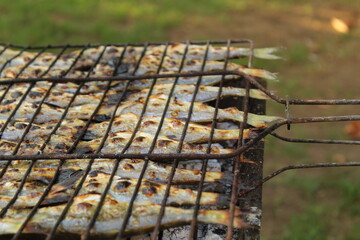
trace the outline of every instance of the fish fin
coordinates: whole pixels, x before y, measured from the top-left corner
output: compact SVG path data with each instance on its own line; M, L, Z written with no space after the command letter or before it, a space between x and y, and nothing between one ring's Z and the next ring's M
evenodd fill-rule
M284 59L283 57L273 54L280 51L280 48L270 47L268 48L258 48L254 49L254 56L258 58L271 60Z

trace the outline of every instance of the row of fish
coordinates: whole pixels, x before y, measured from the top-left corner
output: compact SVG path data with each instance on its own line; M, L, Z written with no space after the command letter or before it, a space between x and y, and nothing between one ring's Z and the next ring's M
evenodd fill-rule
M100 201L101 195L96 193L89 193L76 196L69 210L57 229L59 233L82 235L86 232L95 211ZM104 201L101 210L91 231L92 235L105 236L113 236L119 233L119 229L123 225L127 210L129 206L129 202L125 201L121 201L111 196L107 196ZM151 231L154 227L157 219L160 212L161 206L150 202L135 202L132 209L130 217L125 230L125 235L139 234ZM27 233L46 234L51 232L64 209L66 204L40 208L23 229L21 233ZM179 226L189 224L193 218L194 210L167 206L160 225L162 228ZM0 218L0 234L15 234L20 228L29 214L31 209L10 209L4 218ZM230 219L230 212L227 210L205 210L201 209L198 213L197 218L199 223L209 223L227 225ZM242 212L236 208L233 226L239 228L248 226L242 219Z
M179 152L223 154L232 153L235 149L228 149L217 143L207 144L210 139L214 142L239 139L240 129L214 129L203 124L214 120L242 122L245 114L236 108L216 109L205 103L228 96L241 97L246 95L246 89L227 87L212 87L223 79L236 81L237 75L146 79L127 81L92 81L79 84L72 82L56 83L46 82L1 84L0 126L1 132L0 155L24 155L62 153L145 153L149 152L167 154ZM167 188L167 183L173 170L170 165L137 159L70 159L66 160L49 160L0 162L0 208L7 208L6 214L0 220L0 235L16 233L22 226L32 209L39 201L51 182L53 184L34 215L23 228L22 233L46 234L51 231L78 187L79 191L57 229L59 233L83 235L88 227L107 185L109 190L91 232L92 235L111 236L117 234L124 220L133 194L137 194L124 234L137 234L154 229ZM176 44L141 47L103 46L65 53L58 57L55 53L18 51L0 47L0 57L1 79L6 80L17 78L57 78L62 77L75 78L144 75L156 73L189 73L203 70L208 71L224 69L224 59L251 55L250 49L243 48ZM165 214L161 222L162 228L190 224L194 211L180 206L195 205L198 192L189 188L171 185L165 209ZM197 184L203 176L206 183L224 183L232 179L231 175L222 172L194 171L176 168L171 184ZM231 215L228 210L201 210L197 216L199 222L227 225ZM222 208L229 205L228 197L220 193L201 191L200 205ZM265 70L252 68L229 62L225 68L274 81L277 76ZM248 124L261 129L279 118L248 113ZM275 48L254 49L253 56L268 59L278 59ZM243 213L236 208L233 226L239 228L248 226L243 220ZM262 91L251 89L248 97L263 100L269 99ZM255 131L246 128L243 134L244 139L256 136ZM94 116L94 111L102 100L102 105ZM39 109L33 123L29 123ZM29 169L34 164L28 176L24 178ZM186 125L188 130L182 137ZM144 174L140 185L139 177ZM125 86L130 93L124 92ZM91 170L86 171L91 163ZM114 170L115 176L110 178ZM120 105L116 107L121 97Z
M171 96L168 104L167 103L169 96L164 94L150 96L149 98L141 97L136 100L125 101L120 104L116 112L116 115L128 113L132 113L140 115L144 107L146 107L146 111L144 116L162 116L164 110L167 104L168 106L166 117L170 117L182 120L188 118L191 102L181 100ZM194 102L190 121L195 122L211 122L215 114L215 108L200 102ZM44 103L35 119L34 123L43 123L55 120L59 120L64 113L64 108L56 107L51 104ZM66 117L68 119L89 119L98 105L95 103L82 104L84 105L71 106L68 110ZM237 122L243 122L243 112L234 107L223 109L218 109L216 119L220 121L227 120L231 120ZM14 119L31 119L38 107L38 103L23 101L17 110L14 115ZM270 122L280 119L279 117L260 115L249 113L248 118L248 124L257 127L265 127ZM13 99L2 102L0 106L0 120L6 120L19 104L21 100ZM110 105L102 105L97 114L97 121L104 121L100 117L109 119L115 108L114 104Z
M50 92L44 102L58 107L65 108L69 103L74 94L57 88L49 90L49 87L45 87L33 86L25 98L25 101L33 103L40 103L48 91ZM216 99L220 92L220 97L228 97L235 96L242 97L246 95L246 90L242 88L228 87L223 87L220 91L220 87L212 86L199 86L194 101L199 102L208 102ZM196 88L195 84L191 84L187 85L176 85L171 95L179 100L188 101L192 101ZM27 90L23 85L11 87L9 90L0 90L0 96L5 95L3 100L5 103L14 102L21 99ZM103 94L102 92L94 92L96 93L79 94L74 100L71 106L75 106L94 103L95 104L99 102ZM171 84L155 84L152 89L151 94L154 95L169 95L173 85ZM123 91L117 91L112 88L107 94L104 102L108 104L115 104ZM146 88L141 91L136 92L126 97L126 100L136 100L145 97L149 94L150 88ZM263 92L256 89L250 89L249 96L251 98L265 100L269 97Z
M137 159L125 159L121 160L91 234L111 236L118 233L119 228L124 220L129 204L130 199L134 193L140 172L146 161ZM58 232L66 234L74 234L81 235L86 231L95 210L100 201L100 197L110 179L110 172L117 160L111 159L95 159L90 173L85 176L86 178L79 193L74 199L72 205L58 228ZM90 160L78 159L80 160L66 160L59 175L57 183L53 186L35 214L23 229L22 233L28 233L45 234L51 231L69 199L83 176L83 169L88 165ZM148 179L165 181L170 175L171 167L149 161L147 169L137 194L125 232L126 235L143 233L152 230L159 213L166 188L166 185ZM38 160L33 168L15 202L0 221L0 234L13 234L17 232L24 222L31 208L38 202L46 187L54 176L58 160ZM193 190L179 188L172 186L166 204L164 217L161 223L162 227L180 226L189 223L192 218L193 210L173 206L194 204L198 193ZM24 161L16 161L7 171L0 183L0 207L5 207L12 198L19 187L20 183L29 164ZM228 210L200 210L198 217L199 223L227 224L230 216ZM180 183L199 182L202 172L177 169L172 183ZM200 201L201 205L228 205L227 197L218 193L202 192ZM214 182L226 178L225 173L207 172L205 176L205 182ZM247 227L240 210L236 209L234 223L234 227ZM70 227L71 223L77 225Z
M182 67L181 72L198 71L203 70L203 60L206 56L205 70L224 70L224 63L215 60L224 60L227 56L231 57L250 56L251 49L231 47L228 52L227 47L214 47L210 46L207 52L205 46L194 45L190 45L186 55L186 60L183 64L181 59L185 53L185 44L172 44L165 51L165 46L154 46L150 47L146 50L139 66L136 67L145 49L142 47L128 47L126 50L122 47L109 46L107 47L101 46L97 48L91 48L84 51L77 51L63 54L58 59L56 54L52 53L38 53L23 51L23 52L2 48L0 59L0 67L6 68L2 71L1 78L30 77L37 77L47 74L61 76L66 73L68 68L74 65L71 74L80 77L86 77L78 72L85 74L83 70L92 69L93 76L110 76L116 74L127 74L132 73L136 75L150 74L158 71L160 63L162 63L161 72L178 71L181 64ZM261 69L250 69L238 64L228 63L227 70L236 70L251 75L273 80L276 79L276 75ZM272 53L278 50L274 48L254 49L254 56L267 59L278 59L281 58ZM116 68L118 64L116 62L121 54L125 50L120 67ZM95 67L98 57L102 57L99 64ZM166 52L164 59L161 57ZM73 63L77 57L77 62ZM46 68L51 66L51 69ZM50 72L55 71L55 73Z

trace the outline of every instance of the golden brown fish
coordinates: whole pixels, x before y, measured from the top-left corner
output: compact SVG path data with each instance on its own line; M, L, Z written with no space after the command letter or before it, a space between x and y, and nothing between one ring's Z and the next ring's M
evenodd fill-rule
M58 231L62 233L81 235L84 233L99 202L100 198L100 194L86 194L76 196L66 216L59 226ZM122 224L130 203L119 201L112 197L108 196L105 200L91 234L101 236L112 236L117 234ZM138 234L148 232L154 228L161 206L148 202L135 202L125 232L126 235L133 234ZM35 215L28 223L22 233L33 233L44 234L49 233L65 206L65 204L55 206L39 208ZM185 225L190 223L194 213L192 209L186 209L171 207L165 207L165 214L161 222L162 229L163 228ZM29 213L31 209L18 209L20 210L10 209L5 217L0 219L0 234L15 234ZM227 224L231 215L228 210L206 210L200 209L197 218L200 223ZM250 227L241 218L242 213L237 208L233 224L235 228Z
M131 178L115 176L109 190L108 194L120 201L130 202L131 199L135 191L135 188L138 182L138 178ZM155 204L161 204L166 191L167 185L158 183L147 179L142 179L142 181L135 201L150 201ZM44 200L43 204L49 204L60 203L65 200L66 202L66 196L70 197L81 179L79 176L74 175L77 180L75 181L69 178L62 182L60 182L53 186L48 197ZM103 193L106 186L110 179L110 175L101 171L91 171L88 175L80 191L80 194L95 193ZM167 205L182 205L195 204L197 195L197 191L179 188L172 186L170 189L170 194L167 200ZM228 197L217 193L203 192L200 200L200 204L205 205L223 205L228 204Z
M56 132L57 135L78 137L83 127L85 126L86 122L82 120L76 119L64 119ZM18 141L22 136L29 123L22 121L10 121L6 127L0 137L3 139L14 141ZM50 134L55 127L58 121L52 121L45 124L37 124L33 123L31 126L29 132L25 136L24 140L28 140L30 141L35 138L40 137L46 138L48 134ZM5 120L0 120L0 128L4 126Z
M191 143L205 143L210 139L211 127L209 127L190 122L188 126L188 130L186 133L184 141ZM128 113L126 114L122 114L116 117L113 122L109 134L123 131L130 131L134 130L139 118L135 113ZM180 140L185 124L185 122L174 118L165 118L159 134L175 140ZM104 122L91 124L87 130L84 139L90 140L104 136L110 122L105 120ZM161 117L152 117L150 116L142 118L142 120L138 131L149 133L154 135L158 130L161 119ZM212 140L215 141L234 140L239 138L239 129L228 129L224 130L215 128ZM256 135L249 129L244 129L244 139L249 138Z
M38 180L47 183L49 183L54 175L60 160L38 160L35 164L28 177L27 180L32 181ZM133 178L138 178L146 161L139 159L122 159L119 164L118 168L115 176ZM144 178L155 181L165 183L168 181L172 167L168 165L151 161L149 161L145 173ZM202 171L185 170L187 169L176 168L174 177L172 180L172 184L188 184L200 182ZM7 170L1 181L15 180L20 181L25 174L26 170L30 166L30 162L26 161L13 161L11 166ZM60 178L64 179L69 175L76 171L86 169L89 163L90 159L67 159L64 163L60 172ZM92 166L92 171L101 171L110 174L113 170L116 160L114 159L95 159ZM221 182L226 181L231 177L229 173L217 172L212 172L206 171L204 182Z
M221 87L207 86L199 86L198 91L195 97L195 102L206 102L211 101L216 99L219 91ZM171 96L184 101L192 101L194 93L195 93L196 85L192 84L185 85L176 85L176 86ZM231 96L238 96L242 97L246 95L246 89L241 88L229 87L223 87L220 97ZM165 94L163 95L169 95L171 89L174 84L155 84L151 93L153 95ZM259 99L270 99L264 92L256 89L250 89L249 97ZM151 89L147 88L139 92L134 93L127 97L127 100L136 100L142 97L146 97Z
M166 117L169 117L179 119L185 119L188 117L188 113L190 106L190 102L183 101L176 98L171 98L168 110L167 109ZM194 102L192 115L191 116L191 121L196 122L211 122L214 116L215 108L202 103ZM168 96L166 95L154 95L149 98L147 105L146 112L144 116L162 116L164 109ZM135 101L128 101L122 103L117 111L117 115L128 113L133 113L140 115L144 106L146 98L141 98ZM217 120L230 120L238 122L243 122L243 112L234 107L224 109L219 109L218 111ZM249 113L247 123L252 126L259 127L266 127L268 123L281 119L281 118L273 116L262 115L258 115Z
M106 140L104 145L101 150L101 153L120 153L124 148L130 140L133 133L132 131L125 131L123 132L112 133ZM130 147L126 151L126 153L148 153L151 145L154 139L154 136L148 133L138 131L135 136L135 137L132 141ZM158 136L153 153L175 153L179 145L179 141L171 139L165 136ZM92 153L96 152L102 142L102 138L98 138L90 141L80 141L75 151L77 153ZM193 144L184 142L182 146L182 153L206 153L207 149L207 145ZM235 150L231 149L222 149L217 146L212 146L210 152L213 154L222 154L231 153Z

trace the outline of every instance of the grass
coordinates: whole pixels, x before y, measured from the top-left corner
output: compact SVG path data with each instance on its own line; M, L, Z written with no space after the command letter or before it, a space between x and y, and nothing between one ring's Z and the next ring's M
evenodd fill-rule
M339 6L352 10L359 6L360 1L331 0L326 3L319 1L310 4L309 1L281 0L272 1L256 0L251 2L231 0L218 1L214 0L180 1L156 0L152 1L78 0L48 1L42 0L32 1L22 0L10 1L0 0L0 41L26 45L38 45L70 43L88 43L164 41L169 39L169 33L175 29L187 29L184 23L193 24L192 20L204 17L214 22L220 22L223 27L228 29L229 35L242 26L229 27L235 21L233 16L241 16L241 23L246 22L246 15L263 16L264 8L285 20L294 6L300 8L302 14L312 19L318 6L323 10L333 6ZM281 175L265 185L267 189L277 188L294 189L300 197L296 203L289 203L288 213L279 212L287 216L272 215L278 218L263 223L262 237L268 239L309 239L329 239L334 233L335 239L354 240L360 236L359 227L359 216L360 182L354 170L331 169L307 172L295 171ZM357 73L350 71L358 61L354 56L354 52L357 48L360 35L358 31L344 36L331 35L313 36L285 35L287 48L281 52L287 61L268 61L255 59L254 66L279 72L280 83L269 83L270 89L276 89L280 96L311 98L320 94L332 97L344 97L344 92L350 96L358 96L358 87L339 87L337 78L344 76L351 81L356 79ZM290 164L331 161L334 154L340 151L336 149L328 151L321 146L306 146L302 144L284 143L269 137L266 141L265 171L269 172ZM341 131L330 127L324 130L314 127L293 127L290 133L285 130L281 133L299 137L314 137L345 138ZM272 193L263 197L265 211L276 212L282 208L286 201L286 191L278 196ZM227 34L219 36L216 30L210 35L201 28L193 30L192 36L210 39L228 38ZM283 21L279 20L269 29L262 29L260 38L265 39L278 31ZM284 106L270 102L268 106L268 112L283 115ZM324 109L312 108L309 110L299 110L300 114L318 115ZM336 216L347 221L342 226L337 226ZM309 40L318 43L317 51L313 50ZM292 113L296 116L296 108L292 107ZM181 30L176 37L182 39ZM265 15L265 21L273 20ZM327 88L319 87L325 83ZM344 234L337 236L336 231ZM325 201L322 194L328 197ZM281 47L283 42L279 43L275 41ZM342 62L351 59L346 63Z
M328 227L324 219L325 214L328 210L329 206L324 205L320 206L318 205L312 206L310 205L301 213L293 217L290 222L288 227L285 231L284 235L282 239L285 240L301 240L305 239L320 240L324 240L328 239L329 235Z
M3 41L21 44L77 43L92 42L138 42L166 40L166 31L171 28L178 26L184 18L190 17L194 14L201 16L211 14L228 9L230 5L241 8L243 4L228 0L224 1L208 0L193 1L189 0L179 1L155 0L157 1L132 1L128 0L122 1L100 1L96 0L54 1L50 4L47 0L29 1L8 1L0 0L0 12L1 16L0 25L2 32L1 39Z

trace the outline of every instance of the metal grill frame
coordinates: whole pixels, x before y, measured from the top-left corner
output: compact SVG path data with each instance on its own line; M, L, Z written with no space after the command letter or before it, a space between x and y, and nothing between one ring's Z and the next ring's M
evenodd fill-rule
M199 205L208 159L233 159L234 174L230 206L231 218L228 224L227 239L231 239L233 232L233 224L234 212L238 198L260 187L266 181L289 169L319 167L354 166L359 166L360 163L339 163L300 165L289 166L271 174L249 189L239 192L240 187L239 178L241 171L240 157L257 144L266 136L270 134L285 141L298 142L344 144L360 144L360 141L336 140L290 139L277 135L274 131L284 125L303 123L314 122L359 121L360 115L302 118L291 118L289 112L289 105L360 105L360 100L308 100L281 98L265 88L258 80L239 71L227 71L226 67L229 56L229 48L231 44L248 44L253 53L253 42L249 40L228 41L186 42L187 46L181 62L179 73L173 74L159 74L166 51L167 47L162 56L161 63L156 74L148 75L134 76L149 45L168 45L173 43L117 44L61 45L57 46L33 47L24 47L11 44L0 44L6 47L0 52L0 56L9 47L21 49L19 53L7 62L9 62L27 50L40 50L36 56L24 66L15 79L2 81L1 84L7 84L8 87L0 98L0 104L11 86L16 83L30 83L29 87L0 131L3 131L34 85L41 81L47 81L52 83L34 114L12 155L0 155L0 160L9 160L0 174L1 178L13 160L32 160L13 199L0 213L0 217L4 216L9 208L16 200L23 187L27 177L37 160L41 159L58 160L59 164L56 172L51 182L39 201L33 208L27 219L13 239L19 238L21 232L39 207L42 200L44 200L60 171L61 167L66 159L91 159L83 177L53 229L46 239L53 239L59 225L69 209L74 198L78 194L83 183L90 170L95 158L106 158L117 159L109 181L83 238L87 239L90 235L91 229L94 225L121 159L126 158L140 158L146 161L140 175L136 190L132 197L124 222L120 229L116 239L122 238L128 221L131 215L132 207L145 172L149 160L164 161L174 159L166 193L162 203L162 207L151 238L153 240L158 238L160 231L160 226L175 170L180 161L196 159L204 160L202 177L198 187L199 192L195 206L193 219L191 223L190 238L196 238L197 220L196 216L199 209ZM181 153L182 144L184 140L189 121L187 119L181 138L177 153L167 154L152 153L158 136L160 132L160 127L156 134L148 154L129 154L125 152L131 144L131 139L121 153L115 154L99 154L101 148L104 144L110 130L117 109L124 98L131 81L142 79L153 79L151 87L138 123L131 138L133 140L140 125L142 117L146 110L147 104L153 88L158 78L176 78L170 93L170 97L173 92L179 77L199 77L188 114L188 119L190 119L196 94L201 82L202 77L212 75L223 75L216 101L216 109L212 123L212 130L210 139L208 143L207 154L191 154ZM70 82L77 82L79 86L65 110L60 120L41 148L43 150L64 119L71 105L84 83L90 81L108 81L107 86L100 101L80 135L66 154L16 155L21 143L24 139L42 105L52 89L57 83ZM235 152L228 154L211 154L210 150L223 83L226 75L236 75L245 80L246 94L243 101L244 121L240 123L240 134L237 148ZM143 46L144 49L132 75L124 77L116 76L116 69L113 73L113 77L99 78L90 77L91 72L99 62L106 48L103 51L88 72L86 78L70 78L64 77L76 63L87 48L110 45L117 46L123 46L124 50L121 54L118 67L128 46ZM84 135L92 119L100 108L111 85L111 81L127 81L123 94L118 101L108 127L97 152L93 154L75 154L71 153ZM258 88L276 102L285 106L286 118L275 123L262 131L254 138L246 142L243 141L243 131L246 126L249 109L249 91L251 86ZM25 68L31 64L41 53L51 49L61 49L56 58L42 76L46 74L67 49L82 49L72 65L64 75L59 78L42 78L26 79L18 78ZM187 50L190 44L202 44L206 45L205 61L210 44L227 44L228 51L223 70L204 72L181 73ZM161 125L164 119L170 101L169 97L162 116ZM252 65L253 54L249 55L248 68ZM202 70L206 67L204 60ZM6 63L0 71L2 73Z

